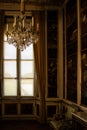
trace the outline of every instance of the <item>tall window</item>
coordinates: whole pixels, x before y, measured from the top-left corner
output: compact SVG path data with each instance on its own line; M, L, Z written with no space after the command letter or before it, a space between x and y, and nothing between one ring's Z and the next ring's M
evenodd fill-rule
M34 62L33 49L33 45L31 45L24 50L25 51L20 51L16 49L13 45L9 45L6 41L6 37L4 35L4 45L3 50L4 48L3 59L3 96L18 96L20 97L23 96L21 97L28 96L26 97L30 96L34 96Z

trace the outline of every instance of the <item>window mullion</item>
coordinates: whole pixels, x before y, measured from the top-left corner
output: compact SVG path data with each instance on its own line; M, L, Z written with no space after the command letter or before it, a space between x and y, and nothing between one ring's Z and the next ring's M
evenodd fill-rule
M20 67L21 69L20 64L20 52L21 51L17 50L17 97L20 98Z

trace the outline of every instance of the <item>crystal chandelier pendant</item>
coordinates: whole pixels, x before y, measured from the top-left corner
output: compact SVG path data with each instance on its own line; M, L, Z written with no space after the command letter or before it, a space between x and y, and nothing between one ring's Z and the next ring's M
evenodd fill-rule
M21 11L20 9L21 13L20 16L14 17L14 21L12 31L9 31L8 28L8 23L7 26L7 30L6 28L7 32L6 30L7 42L10 44L12 44L17 48L22 51L28 46L31 44L36 44L38 42L39 38L39 24L37 24L37 28L35 31L34 24L34 17L32 17L32 22L28 25L26 25L26 21L25 23L26 17L24 11L24 0L21 0Z

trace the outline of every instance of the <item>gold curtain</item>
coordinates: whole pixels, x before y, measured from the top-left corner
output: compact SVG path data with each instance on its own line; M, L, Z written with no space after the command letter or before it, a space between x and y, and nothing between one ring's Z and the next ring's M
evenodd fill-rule
M3 43L3 39L4 27L5 27L4 24L4 11L0 11L0 62L2 58L2 51ZM1 69L1 65L0 63L0 67Z
M0 11L0 96L1 98L1 93L2 79L2 58L3 44L3 40L4 26L4 11Z
M39 24L39 30L40 34L39 35L39 39L38 43L34 45L34 49L35 63L36 70L37 84L39 85L37 85L39 92L40 108L40 122L43 123L46 121L46 117L45 104L45 85L46 87L45 82L45 16L43 11L39 12L36 12L34 13L35 21L36 26L38 22Z

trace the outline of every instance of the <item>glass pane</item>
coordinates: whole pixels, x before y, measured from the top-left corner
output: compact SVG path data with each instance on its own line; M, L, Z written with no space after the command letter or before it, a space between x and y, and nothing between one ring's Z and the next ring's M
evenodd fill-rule
M12 77L10 78L15 77L16 77L17 73L16 75L16 68L17 70L16 65L16 61L4 61L4 77Z
M21 53L21 59L33 59L33 45L31 45L33 44L29 45L29 47L28 47L23 51Z
M4 79L4 96L17 96L17 80L13 79Z
M33 68L34 64L33 66L33 61L21 61L21 77L26 78L30 78L34 77L34 66Z
M21 96L34 96L34 83L33 79L30 79L26 80L21 80Z
M9 44L6 42L4 42L4 59L16 59L16 49L13 45Z

